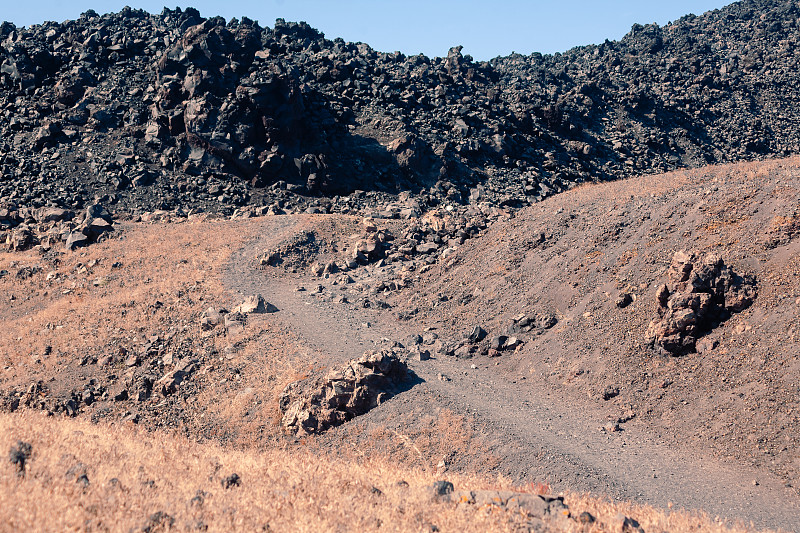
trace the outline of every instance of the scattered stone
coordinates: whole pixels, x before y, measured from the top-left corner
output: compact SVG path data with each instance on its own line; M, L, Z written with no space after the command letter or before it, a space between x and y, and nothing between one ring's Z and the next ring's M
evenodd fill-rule
M609 385L603 390L602 395L602 400L607 401L616 397L620 394L620 390L618 387Z
M428 489L432 500L438 502L446 502L450 501L451 495L454 490L454 486L451 482L441 480L433 483Z
M78 484L79 477L86 476L88 481L87 471L87 467L83 462L77 461L66 470L65 474L65 478L70 481L74 480ZM69 458L74 460L75 458L71 456L67 456L64 458Z
M635 519L628 517L621 513L618 513L612 521L612 531L619 533L644 533L644 529L640 527L640 524Z
M711 352L719 345L719 341L716 339L711 339L707 337L701 337L695 344L695 348L698 354L703 355L707 354Z
M119 392L115 393L112 397L114 401L124 401L129 399L129 394L127 389L123 387Z
M487 332L480 326L475 325L466 339L473 344L481 341L487 336Z
M634 301L632 293L625 292L620 295L615 302L615 305L619 308L624 308L631 304Z
M27 266L19 268L15 276L19 280L26 280L32 277L37 273L41 272L41 268L37 266Z
M66 248L69 250L74 250L97 241L102 235L113 230L113 221L111 216L105 208L99 204L92 204L85 211L82 222L70 232L66 239Z
M25 225L20 225L12 230L8 235L6 242L10 251L23 251L33 246L37 241L31 229Z
M142 533L164 533L172 530L175 524L175 519L168 514L162 511L158 511L158 512L151 514L144 526L140 529Z
M201 317L200 326L203 331L209 331L213 329L217 326L224 323L226 313L228 312L224 309L210 307L204 311Z
M414 346L419 345L423 343L423 338L421 335L417 334L412 334L405 342L407 346Z
M489 342L489 348L498 352L504 349L505 344L508 338L503 335L493 337Z
M550 329L555 326L558 322L557 317L552 313L546 312L544 313L538 313L536 316L536 324L539 329L544 330Z
M523 344L522 340L516 337L510 337L506 339L506 340L503 346L503 350L515 350Z
M433 345L439 339L438 334L432 331L426 331L422 338L422 344L427 345Z
M440 246L435 243L430 242L428 243L424 243L416 246L417 253L422 254L428 254L438 250Z
M491 506L519 512L523 512L532 517L541 518L549 516L566 518L570 516L568 508L561 497L552 497L511 491L481 490L479 491L460 491L452 493L451 501L481 507Z
M233 309L233 313L239 313L245 315L256 313L273 313L278 311L277 307L270 303L265 301L263 296L259 295L249 296L238 306Z
M158 391L164 396L168 396L176 392L181 385L196 369L196 362L192 361L186 361L176 366L176 368L166 374L156 382L156 386Z
M89 487L90 483L88 476L86 473L82 474L76 478L76 484L80 485L81 487L85 489Z
M66 241L66 248L69 250L74 250L77 248L85 246L89 243L89 237L81 231L76 230L70 233Z
M210 496L210 494L202 490L197 490L196 494L191 498L189 502L191 506L196 507L201 507L204 505L206 498ZM224 488L224 481L223 486Z

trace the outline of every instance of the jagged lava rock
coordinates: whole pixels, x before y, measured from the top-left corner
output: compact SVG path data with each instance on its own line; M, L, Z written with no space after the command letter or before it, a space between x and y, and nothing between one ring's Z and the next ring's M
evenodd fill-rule
M743 277L736 274L715 254L700 255L680 251L675 253L667 273L668 282L659 288L656 295L658 303L658 317L651 322L646 333L647 339L655 346L671 354L679 355L695 351L695 345L698 338L709 331L714 325L749 306L757 296L756 282L751 276Z
M368 352L358 359L352 360L342 368L331 370L323 376L312 377L289 384L281 395L279 402L282 415L281 424L288 432L297 434L320 433L331 427L337 426L376 407L398 392L400 388L409 378L408 366L394 353L390 351Z

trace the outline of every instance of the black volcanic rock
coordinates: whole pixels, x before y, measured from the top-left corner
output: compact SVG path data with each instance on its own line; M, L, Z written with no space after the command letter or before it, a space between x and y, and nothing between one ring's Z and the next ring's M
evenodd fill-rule
M412 191L422 208L477 199L516 208L580 183L724 162L800 152L798 74L798 7L789 0L746 0L700 16L690 15L663 27L635 25L622 40L575 48L562 54L501 57L478 63L455 46L444 59L377 52L365 44L331 40L306 24L277 20L273 28L264 28L249 19L202 18L195 9L166 9L156 16L129 7L116 14L84 13L78 20L19 28L3 22L0 32L0 204L81 209L99 200L116 213L172 209L230 212L243 205L349 212L402 191Z

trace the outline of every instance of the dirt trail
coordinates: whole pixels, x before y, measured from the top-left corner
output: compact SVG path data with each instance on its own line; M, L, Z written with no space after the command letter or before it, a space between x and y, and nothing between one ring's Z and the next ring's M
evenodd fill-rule
M755 526L795 531L800 519L800 504L793 492L769 472L705 457L701 450L668 447L635 426L610 435L598 430L607 422L605 415L586 403L539 388L511 382L494 372L489 359L462 360L435 358L426 362L412 361L410 366L424 382L389 402L406 403L433 409L440 406L475 418L507 443L506 449L521 472L550 479L554 489L585 490L664 508L671 502L678 508L706 511L709 515L752 522ZM360 355L364 350L381 345L382 339L401 340L411 333L389 313L322 301L308 292L296 292L297 285L313 286L315 280L284 275L277 269L261 270L256 267L255 255L299 231L301 220L296 217L273 217L262 220L264 238L251 243L235 254L223 278L232 294L260 293L281 310L275 316L319 352L320 364L329 365ZM380 419L382 407L366 416ZM440 373L448 377L449 381L439 380Z

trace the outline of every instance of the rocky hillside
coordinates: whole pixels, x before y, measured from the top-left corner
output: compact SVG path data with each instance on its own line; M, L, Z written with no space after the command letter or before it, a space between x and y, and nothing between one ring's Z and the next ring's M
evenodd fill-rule
M798 400L800 288L800 221L797 174L800 162L797 157L769 162L723 165L578 188L517 212L515 218L496 222L479 238L436 254L441 260L409 283L414 289L386 292L399 317L410 317L439 335L419 342L435 356L454 361L463 359L532 388L549 387L574 395L567 405L578 405L587 398L607 411L609 424L602 429L609 434L643 426L674 446L690 443L694 450L713 450L714 455L770 469L796 492L800 479L797 457L800 404Z
M84 13L78 20L19 28L5 22L0 28L0 201L8 208L53 206L79 209L100 198L115 213L175 208L229 212L242 205L347 212L384 201L387 194L410 190L423 206L483 200L518 207L580 183L714 163L796 153L800 148L798 133L798 6L789 0L746 0L700 16L687 16L664 27L635 25L621 41L576 48L563 54L502 57L478 63L455 47L445 59L377 52L365 44L331 40L307 25L278 20L271 29L246 19L202 18L196 9L168 10L156 15L127 8L116 14Z

